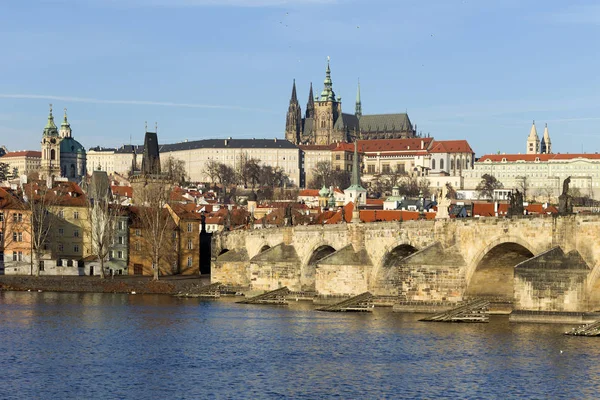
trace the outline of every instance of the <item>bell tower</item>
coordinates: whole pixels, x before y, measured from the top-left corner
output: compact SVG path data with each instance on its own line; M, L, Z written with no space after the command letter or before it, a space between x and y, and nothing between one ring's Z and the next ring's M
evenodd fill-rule
M315 105L315 124L314 129L315 133L314 144L321 145L327 145L333 142L343 140L343 138L334 134L334 124L341 112L341 98L336 98L335 94L332 87L331 72L329 64L330 60L328 56L327 62L326 75L324 82L324 88Z
M60 177L60 143L61 139L57 127L54 122L52 111L52 104L50 104L50 108L47 123L44 129L41 144L42 155L40 173L40 178L48 180L48 178Z
M286 124L285 139L297 145L300 141L300 135L302 123L302 119L301 110L297 97L295 81L294 79L293 87L288 110L286 118Z

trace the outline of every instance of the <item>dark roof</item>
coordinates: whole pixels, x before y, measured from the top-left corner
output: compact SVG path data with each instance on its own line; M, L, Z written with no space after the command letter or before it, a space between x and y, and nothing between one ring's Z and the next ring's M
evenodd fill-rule
M142 163L142 173L147 174L160 174L161 171L160 162L159 146L156 132L146 132L145 136L144 145L144 149Z
M132 153L135 151L136 154L142 154L144 149L144 145L123 145L118 150L117 148L116 153Z
M360 129L362 133L389 132L397 132L412 131L413 128L408 116L406 113L401 113L397 114L384 114L362 115L360 119Z
M179 143L162 145L159 150L162 152L168 152L204 148L276 148L293 149L297 148L292 142L282 139L278 139L211 139L183 142Z
M334 125L334 129L339 130L348 130L352 131L356 129L357 131L359 128L359 119L354 114L350 114L342 113L336 121Z

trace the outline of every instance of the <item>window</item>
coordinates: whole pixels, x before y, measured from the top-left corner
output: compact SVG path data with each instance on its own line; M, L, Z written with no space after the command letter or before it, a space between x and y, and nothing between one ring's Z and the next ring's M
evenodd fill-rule
M382 165L382 173L390 173L390 166L389 164L386 164Z
M110 251L109 252L109 258L112 259L114 258L114 254L112 250Z
M193 248L193 244L192 239L188 239L187 245L187 249L190 250L194 249Z
M190 267L191 267L193 262L193 258L190 256L188 256L187 261L187 266Z
M136 242L135 245L135 249L136 251L140 251L141 250L141 246L139 242Z
M79 230L74 230L73 235L75 237L79 237Z
M17 240L17 233L15 232L13 232L13 242L16 242Z
M0 244L2 244L4 237L4 232L2 231L0 231Z
M118 225L118 229L121 230L125 229L124 228L124 223L123 221L119 221Z
M59 236L63 236L64 234L64 230L63 228L59 228L58 230Z
M73 247L74 254L75 253L79 253L79 245L75 244Z
M444 168L444 160L442 159L440 159L440 169L443 170Z
M122 259L123 257L123 253L122 251L118 251L117 253L117 257L118 259Z
M20 251L18 253L18 261L23 261L23 253L24 252Z
M12 258L13 261L17 261L17 252L15 251L13 251Z
M1 211L0 213L0 222L3 222L4 220L4 215Z
M63 265L62 259L60 258L58 258L56 264L57 267L60 267L58 266L62 267Z
M370 174L374 174L375 172L375 165L368 165L367 168L367 172Z
M59 218L64 218L64 211L62 210L61 209L58 213Z
M141 236L141 232L140 229L136 229L135 232L135 236Z
M187 226L187 232L193 232L193 227L192 223L188 223Z
M432 159L431 169L434 170L435 170L436 166L435 159Z
M58 245L58 250L59 252L63 252L64 250L64 246L62 243Z
M42 260L40 261L39 262L39 271L44 271L44 261Z
M340 160L340 155L338 154L336 154L336 160Z
M79 219L79 213L78 211L74 211L73 216L74 219Z
M124 244L124 238L123 236L119 236L118 239L118 244L122 244L120 245Z
M450 162L450 170L453 170L454 168L454 159L451 159Z

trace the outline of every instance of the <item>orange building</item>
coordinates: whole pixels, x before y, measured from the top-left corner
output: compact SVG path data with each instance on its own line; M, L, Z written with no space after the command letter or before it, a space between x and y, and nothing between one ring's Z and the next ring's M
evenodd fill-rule
M11 274L30 274L32 269L31 260L31 239L30 232L31 230L30 213L20 199L11 191L0 188L0 273Z

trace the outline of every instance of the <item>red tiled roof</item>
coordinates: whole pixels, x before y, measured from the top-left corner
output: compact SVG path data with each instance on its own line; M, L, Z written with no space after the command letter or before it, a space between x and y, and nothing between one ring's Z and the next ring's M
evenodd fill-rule
M369 205L383 205L384 203L384 199L371 199L367 198L366 200L366 204Z
M113 195L122 196L120 197L132 198L133 190L133 188L129 186L117 186L111 185L111 190Z
M558 214L558 209L554 206L550 205L545 208L543 204L530 204L525 208L528 213L533 214Z
M382 139L360 140L358 141L359 147L364 153L372 153L384 151L388 152L397 151L406 151L425 150L429 148L433 138L412 138L408 139Z
M431 153L474 153L472 149L466 140L453 140L437 141L437 140L433 142L432 148L428 151Z
M331 150L335 145L336 144L331 144L329 145L298 145L298 147L302 150L308 151L313 150Z
M30 157L41 158L41 151L37 151L25 150L27 151L22 151L10 152L6 153L3 157L7 158L16 157L20 157L25 156Z
M514 162L518 161L533 162L537 159L542 162L565 160L571 160L579 158L586 159L592 159L596 160L600 159L600 154L581 153L577 154L499 154L483 155L477 162L484 162L487 160L494 162L502 162L504 158L508 162Z
M317 189L305 189L300 191L298 196L311 197L318 197L319 195L319 190Z

